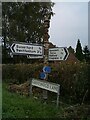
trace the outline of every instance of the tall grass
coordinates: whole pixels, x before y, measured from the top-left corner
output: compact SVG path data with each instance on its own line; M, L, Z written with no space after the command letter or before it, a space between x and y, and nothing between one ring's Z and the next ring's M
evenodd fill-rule
M3 84L3 105L2 109L3 111L3 115L2 113L3 118L51 118L56 117L58 112L57 112L58 110L55 105L50 104L46 104L46 105L39 100L37 100L33 98L22 96L18 94L8 92L6 88L6 84Z
M19 118L24 119L28 118L29 119L33 118L35 119L39 118L40 119L46 118L51 119L57 119L64 118L68 120L74 119L83 120L89 120L90 115L89 112L90 109L89 106L81 105L83 106L78 105L77 107L76 105L74 106L69 105L62 103L60 103L60 105L57 109L55 104L51 103L46 103L48 104L43 103L40 99L37 99L37 100L32 97L30 98L31 97L26 97L18 94L12 93L7 91L7 84L4 84L3 82L3 95L2 114L3 120L6 119L13 119L18 120Z

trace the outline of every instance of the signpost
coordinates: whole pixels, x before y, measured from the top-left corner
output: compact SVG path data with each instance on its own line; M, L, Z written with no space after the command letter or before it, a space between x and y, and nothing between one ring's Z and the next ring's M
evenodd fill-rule
M24 55L37 55L42 56L43 54L43 46L31 44L21 43L13 43L10 48L13 54L17 54L21 55L19 54Z
M49 51L49 56L48 57L49 61L60 60L66 60L68 57L69 53L67 48L61 47L59 48L50 48Z
M35 86L43 89L46 90L56 93L57 93L57 108L59 104L59 101L60 89L60 85L58 84L46 81L38 80L33 78L31 81L30 90L30 94L32 94L32 87Z
M30 93L32 93L32 86L40 87L40 88L44 89L43 92L43 99L46 100L47 100L47 90L49 90L49 91L57 93L57 107L59 103L59 95L60 85L58 84L53 83L49 82L47 82L48 78L48 73L52 72L51 71L51 69L48 64L48 61L61 60L66 60L69 54L68 50L66 49L68 48L50 48L49 50L49 40L48 40L50 36L49 37L48 31L50 22L51 12L49 11L47 11L47 7L45 5L44 8L44 12L43 10L44 14L43 12L44 18L44 33L43 35L44 49L43 46L35 44L19 43L13 43L10 48L12 53L12 55L25 55L28 57L26 58L35 59L40 58L44 58L44 64L43 71L40 75L41 79L44 79L42 80L38 80L34 79L30 80L32 81L30 87Z

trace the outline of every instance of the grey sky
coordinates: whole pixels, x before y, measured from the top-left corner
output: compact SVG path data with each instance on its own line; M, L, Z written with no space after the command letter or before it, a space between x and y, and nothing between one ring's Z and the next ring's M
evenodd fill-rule
M86 45L88 45L88 2L56 2L55 6L53 7L53 11L55 14L52 18L50 23L50 27L49 31L50 37L49 41L51 41L51 42L59 47L67 47L72 46L74 49L76 46L77 40L80 39L82 46L83 48Z

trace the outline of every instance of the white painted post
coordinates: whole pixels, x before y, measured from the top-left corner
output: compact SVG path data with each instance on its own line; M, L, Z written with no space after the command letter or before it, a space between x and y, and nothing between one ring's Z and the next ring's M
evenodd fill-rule
M32 79L30 79L30 98L32 95Z
M60 85L59 88L57 95L57 108L59 105L59 101L60 89Z

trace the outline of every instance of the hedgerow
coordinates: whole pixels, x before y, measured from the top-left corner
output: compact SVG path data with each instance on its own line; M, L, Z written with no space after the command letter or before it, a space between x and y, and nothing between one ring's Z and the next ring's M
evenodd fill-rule
M64 62L60 63L56 63L58 64L50 63L51 69L52 70L48 77L48 81L60 84L60 92L61 96L64 96L68 98L72 101L76 101L77 102L82 103L87 100L89 101L90 90L90 83L89 79L90 75L89 73L90 69L90 65L86 63L67 63ZM2 67L2 77L3 81L10 83L17 83L19 84L24 82L30 79L31 78L38 78L39 80L39 75L43 68L43 64L42 63L40 64L34 63L36 64L3 64Z

